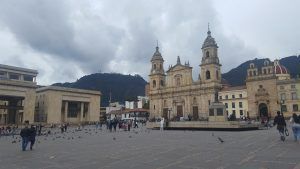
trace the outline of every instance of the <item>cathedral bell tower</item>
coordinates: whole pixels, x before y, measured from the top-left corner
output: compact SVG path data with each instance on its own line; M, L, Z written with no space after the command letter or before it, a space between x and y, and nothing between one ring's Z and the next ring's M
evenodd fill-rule
M201 69L201 82L204 83L208 83L212 82L221 83L221 69L220 71L221 64L219 63L218 52L218 46L214 39L211 35L211 31L210 30L208 26L208 29L207 36L202 46L202 60L200 65Z
M149 77L150 81L150 91L152 90L156 90L161 88L165 86L165 72L163 66L164 61L162 57L160 51L159 53L159 48L157 45L156 50L152 57L151 61L152 65L151 70Z

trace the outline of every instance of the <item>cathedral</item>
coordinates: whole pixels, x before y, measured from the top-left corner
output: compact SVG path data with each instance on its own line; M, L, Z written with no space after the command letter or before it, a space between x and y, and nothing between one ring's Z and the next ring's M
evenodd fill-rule
M158 118L163 117L171 121L183 118L193 120L206 120L210 119L210 110L216 101L223 103L227 112L222 114L229 116L233 115L237 118L247 117L252 119L269 118L274 118L277 111L283 112L285 117L289 117L294 113L300 114L300 83L300 77L293 79L291 78L288 70L276 60L273 62L268 59L264 61L263 65L256 65L251 62L248 68L244 86L238 86L230 87L221 76L221 66L218 56L218 46L215 40L212 36L209 29L206 38L202 46L202 53L200 67L200 76L195 82L192 77L192 68L188 63L182 64L178 55L176 65L169 67L166 72L164 68L164 60L157 46L151 60L151 71L149 77L150 118Z
M215 40L212 36L210 30L208 30L206 38L202 46L202 53L200 67L200 74L198 80L194 81L192 77L192 67L190 67L189 63L182 64L179 56L178 56L176 65L169 67L166 72L164 68L164 60L157 45L155 52L152 57L151 62L152 63L151 70L149 77L150 89L149 88L150 110L150 118L156 118L163 117L166 119L185 118L189 117L196 120L201 119L208 119L209 106L215 101L215 93L219 92L222 88L221 79L221 65L218 56L218 46Z

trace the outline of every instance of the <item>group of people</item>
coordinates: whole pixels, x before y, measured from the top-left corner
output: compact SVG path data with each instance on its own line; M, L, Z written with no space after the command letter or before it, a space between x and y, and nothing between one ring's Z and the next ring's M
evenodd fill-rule
M288 136L289 134L286 125L287 125L285 119L283 115L284 114L279 111L278 110L277 115L274 119L273 126L277 125L277 130L279 131L281 140L284 141L285 139L285 135ZM293 113L292 118L291 116L290 122L292 125L292 129L295 141L300 141L300 114L298 117L296 113Z
M29 141L30 143L30 150L34 149L33 148L34 143L35 144L36 131L36 127L33 125L31 125L30 129L29 126L29 122L27 121L25 121L25 127L21 130L20 135L22 139L22 151L26 151Z

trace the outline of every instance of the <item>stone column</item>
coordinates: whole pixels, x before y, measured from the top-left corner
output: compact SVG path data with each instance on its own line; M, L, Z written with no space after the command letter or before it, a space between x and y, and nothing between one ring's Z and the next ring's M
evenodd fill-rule
M68 114L68 101L66 101L65 104L65 117L64 122L67 122Z
M80 122L83 122L83 118L84 108L84 102L79 103L81 104L80 118Z

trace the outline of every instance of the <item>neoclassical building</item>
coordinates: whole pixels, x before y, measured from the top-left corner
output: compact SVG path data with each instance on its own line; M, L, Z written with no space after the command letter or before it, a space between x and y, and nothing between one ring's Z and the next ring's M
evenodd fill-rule
M221 65L218 56L218 46L215 40L211 35L210 29L208 30L206 38L202 46L202 54L199 58L200 70L200 74L198 80L194 81L192 77L192 67L190 67L189 63L182 64L179 56L178 56L176 65L169 67L167 71L164 70L164 61L163 57L159 51L158 45L155 52L152 57L151 62L152 65L149 77L149 81L150 87L149 91L150 107L150 118L156 117L163 117L166 119L171 119L175 117L186 117L189 115L193 117L193 119L206 118L208 117L209 108L210 104L214 101L215 95L221 88Z
M273 118L278 110L282 111L285 115L287 117L291 116L292 113L300 113L298 107L300 105L299 92L300 83L300 79L291 79L288 70L276 60L273 63L266 59L263 66L259 67L253 63L250 64L247 73L246 85L248 96L248 105L249 113L250 117L260 117L267 116Z

